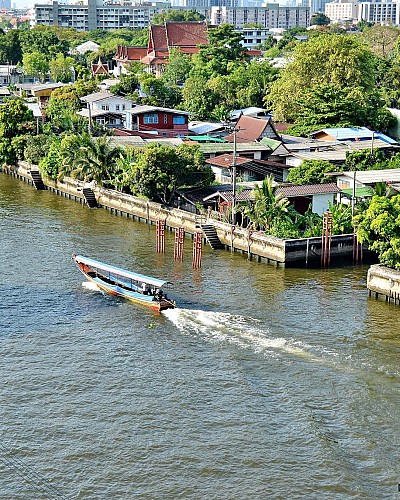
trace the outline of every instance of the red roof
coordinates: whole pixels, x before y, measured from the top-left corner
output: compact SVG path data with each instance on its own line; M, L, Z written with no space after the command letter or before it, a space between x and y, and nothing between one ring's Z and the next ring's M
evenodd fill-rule
M223 154L225 155L220 155L216 157L210 158L204 161L206 162L206 163L217 166L229 168L233 165L233 155L231 154ZM240 157L236 157L236 165L241 165L249 163L250 163L254 160L248 158Z
M237 131L236 134L236 141L241 143L248 142L254 142L258 140L261 136L269 123L269 119L265 120L242 115L239 119L235 127ZM234 138L232 133L224 138L233 143Z
M165 26L166 39L169 47L177 46L184 50L185 47L190 47L194 48L201 44L208 44L207 27L205 23L185 22L167 22Z

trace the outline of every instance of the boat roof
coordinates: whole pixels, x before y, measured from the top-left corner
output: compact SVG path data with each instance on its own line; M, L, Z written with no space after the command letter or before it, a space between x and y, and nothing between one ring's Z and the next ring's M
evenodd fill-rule
M149 277L136 273L131 272L117 267L106 264L96 260L79 255L75 255L74 258L76 262L80 262L97 268L106 271L137 281L161 288L165 284L170 282L162 280L155 278Z

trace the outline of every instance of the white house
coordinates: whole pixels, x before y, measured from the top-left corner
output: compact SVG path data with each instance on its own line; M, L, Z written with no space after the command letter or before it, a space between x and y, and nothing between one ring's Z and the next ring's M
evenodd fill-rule
M81 98L81 102L86 103L87 107L78 112L79 115L95 121L100 124L115 128L120 128L124 127L125 116L125 112L135 107L135 103L131 100L123 97L114 95L109 92L103 91L87 95Z

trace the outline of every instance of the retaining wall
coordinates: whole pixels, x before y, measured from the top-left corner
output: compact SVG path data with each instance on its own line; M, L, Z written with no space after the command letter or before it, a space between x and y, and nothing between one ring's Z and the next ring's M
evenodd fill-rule
M380 264L377 264L370 267L367 274L367 286L370 295L375 294L375 297L383 296L388 302L392 301L400 304L400 271L389 268Z
M286 240L266 235L262 232L252 231L225 223L211 220L221 241L228 249L246 254L248 258L280 265L304 266L311 265L320 265L321 259L321 238L305 238L293 240ZM168 229L183 227L186 233L192 235L199 230L199 217L192 213L145 200L113 190L93 186L93 190L99 205L117 214L154 224L157 220L164 220ZM48 189L60 195L65 196L81 203L85 203L82 191L84 186L84 182L65 177L62 182L44 178L44 182ZM338 262L353 262L353 235L332 236L331 245L331 264ZM30 173L31 165L25 162L19 162L19 166L2 166L0 170L31 183L33 182ZM364 249L364 257L368 251Z

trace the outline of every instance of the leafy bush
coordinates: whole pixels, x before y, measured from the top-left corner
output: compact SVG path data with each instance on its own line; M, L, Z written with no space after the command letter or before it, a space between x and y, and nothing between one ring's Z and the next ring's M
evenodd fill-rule
M395 269L400 269L400 195L389 198L382 196L373 196L369 207L362 213L355 217L355 222L358 238L360 242L368 244L369 249L377 253L380 263Z

